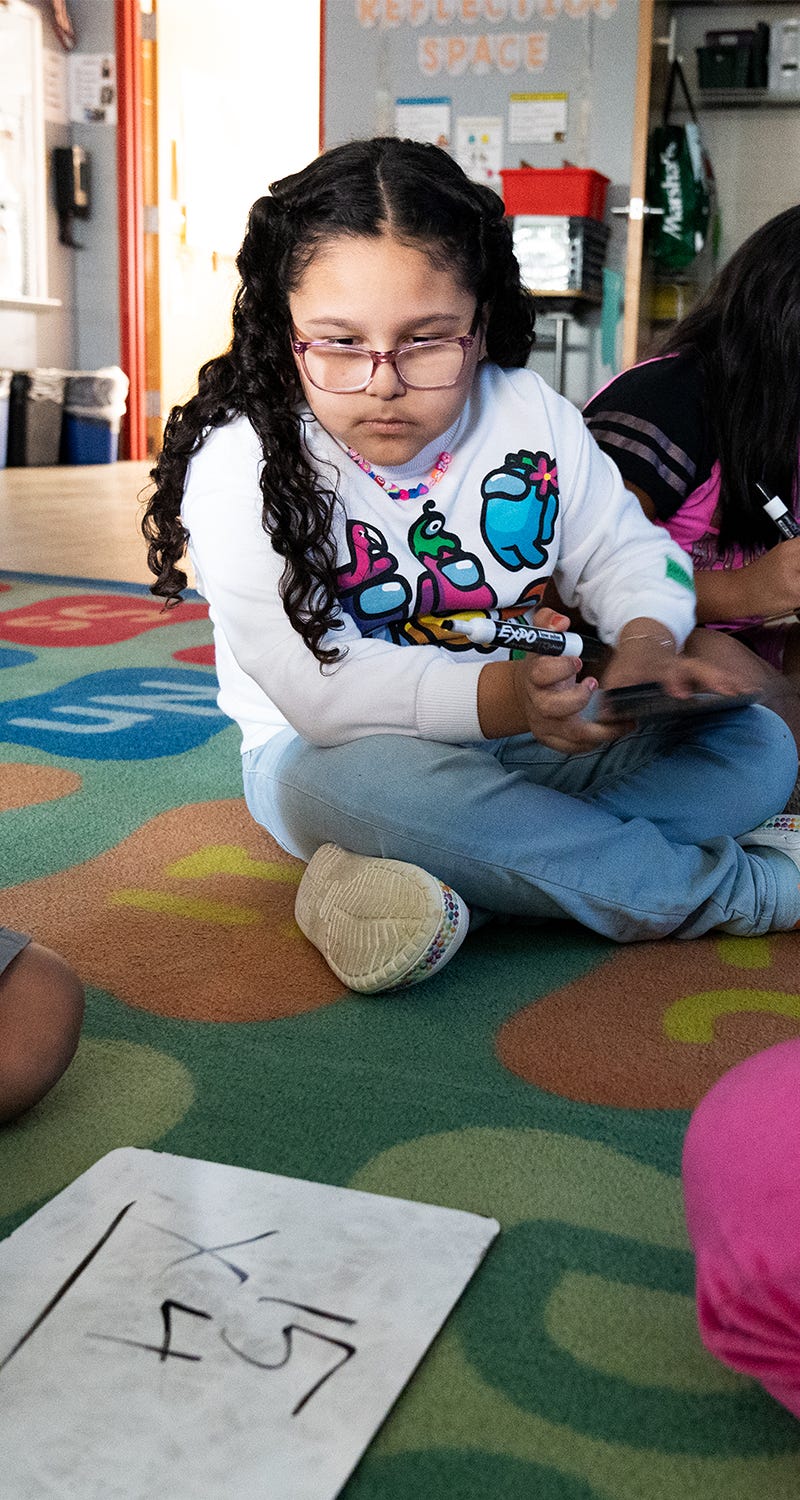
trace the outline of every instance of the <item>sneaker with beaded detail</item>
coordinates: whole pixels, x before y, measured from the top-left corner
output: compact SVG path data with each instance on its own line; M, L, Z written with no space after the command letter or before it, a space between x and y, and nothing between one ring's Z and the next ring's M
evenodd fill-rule
M315 852L302 878L296 898L295 917L302 932L320 952L334 973L352 990L363 993L405 989L435 974L454 956L467 934L470 914L461 898L447 885L419 867L401 861L355 854L328 843Z
M740 836L736 841L745 849L771 849L784 854L800 869L800 814L783 812L770 818L754 829Z

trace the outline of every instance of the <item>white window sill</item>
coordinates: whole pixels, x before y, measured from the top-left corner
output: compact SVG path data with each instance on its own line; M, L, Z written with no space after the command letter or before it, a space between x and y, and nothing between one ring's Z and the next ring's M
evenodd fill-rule
M9 298L0 296L0 310L17 310L33 312L44 311L60 308L62 304L59 299L49 298L23 297Z

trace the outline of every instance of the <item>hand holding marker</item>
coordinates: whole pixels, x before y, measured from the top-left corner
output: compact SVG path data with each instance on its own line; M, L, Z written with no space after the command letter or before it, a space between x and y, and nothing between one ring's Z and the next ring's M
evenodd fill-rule
M800 526L779 496L770 497L767 490L760 484L755 485L765 498L764 509L773 521L784 540L794 539L800 536Z
M781 499L777 495L770 497L767 490L758 482L756 486L762 496L766 496L763 508L773 521L783 540L789 540L800 537L800 525ZM800 611L795 611L796 618L800 619Z
M467 619L446 619L442 621L443 628L461 634L476 644L480 644L520 649L546 655L582 656L586 645L591 649L600 643L586 641L578 633L547 630L514 621L501 621L483 617L475 617Z
M609 690L595 690L581 716L587 721L610 727L643 721L680 717L748 706L760 700L756 693L729 694L700 691L679 699L668 693L659 681L651 681ZM442 628L461 634L476 644L502 646L547 655L582 657L587 652L603 652L602 643L592 638L585 639L576 633L546 630L514 621L498 621L484 616L465 619L443 619Z

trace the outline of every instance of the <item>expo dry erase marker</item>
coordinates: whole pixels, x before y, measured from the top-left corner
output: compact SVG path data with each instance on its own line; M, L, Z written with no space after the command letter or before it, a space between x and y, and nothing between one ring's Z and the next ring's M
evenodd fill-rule
M760 493L766 497L763 508L773 521L783 540L788 540L800 537L800 525L779 496L769 497L768 492L760 483L756 482L756 486ZM800 620L800 611L794 611L795 618Z
M755 486L766 499L763 508L772 520L783 538L788 540L800 536L800 526L779 496L770 497L767 490L759 483Z
M441 622L444 628L464 635L473 643L520 649L546 655L557 655L582 656L585 641L577 633L546 630L513 621L500 621L483 617L464 619L446 619Z

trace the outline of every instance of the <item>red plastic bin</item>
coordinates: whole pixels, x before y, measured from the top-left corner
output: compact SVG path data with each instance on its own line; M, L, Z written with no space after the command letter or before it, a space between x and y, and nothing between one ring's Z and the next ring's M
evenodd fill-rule
M602 220L604 216L607 191L610 179L599 172L589 169L566 167L561 169L535 168L501 169L500 173L503 184L503 195L507 216L535 215L577 216Z

